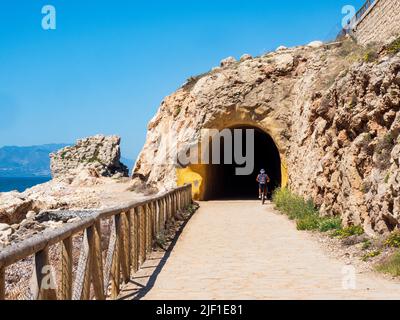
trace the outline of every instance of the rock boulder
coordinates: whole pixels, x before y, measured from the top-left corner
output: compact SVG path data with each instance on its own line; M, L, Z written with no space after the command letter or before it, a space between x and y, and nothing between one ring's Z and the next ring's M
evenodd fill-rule
M111 136L99 135L83 139L77 141L76 145L62 149L57 152L50 155L51 161L51 172L53 178L74 178L82 174L83 171L88 172L94 178L101 177L110 177L119 174L119 176L128 176L129 172L128 168L120 162L120 137Z

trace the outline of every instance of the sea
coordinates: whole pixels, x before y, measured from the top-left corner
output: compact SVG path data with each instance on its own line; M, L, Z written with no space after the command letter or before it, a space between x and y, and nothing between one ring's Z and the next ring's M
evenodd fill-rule
M51 177L0 177L0 192L7 192L16 190L17 191L22 192L29 188L33 187L33 186L47 182L51 180Z

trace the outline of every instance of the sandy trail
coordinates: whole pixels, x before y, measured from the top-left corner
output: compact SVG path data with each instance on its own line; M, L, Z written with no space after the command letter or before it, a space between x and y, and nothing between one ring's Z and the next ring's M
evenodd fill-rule
M294 223L275 211L270 203L262 207L258 201L222 201L220 202L203 202L200 209L189 222L160 272L153 277L153 282L143 299L304 299L400 299L400 285L370 273L361 273L355 270L355 289L351 289L352 285L352 268L333 258L328 257L308 233L297 231ZM152 271L151 267L147 267L147 272Z

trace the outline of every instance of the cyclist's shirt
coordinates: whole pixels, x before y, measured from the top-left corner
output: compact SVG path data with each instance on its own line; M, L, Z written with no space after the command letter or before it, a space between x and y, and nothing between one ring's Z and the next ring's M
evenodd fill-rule
M259 184L264 185L267 183L268 178L267 174L259 174L258 176L258 180Z

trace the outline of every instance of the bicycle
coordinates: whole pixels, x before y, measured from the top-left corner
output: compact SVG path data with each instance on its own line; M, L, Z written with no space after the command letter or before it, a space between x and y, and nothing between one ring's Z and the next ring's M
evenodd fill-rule
M265 203L265 201L267 197L267 187L266 184L263 189L262 187L261 197L261 201L263 206Z

